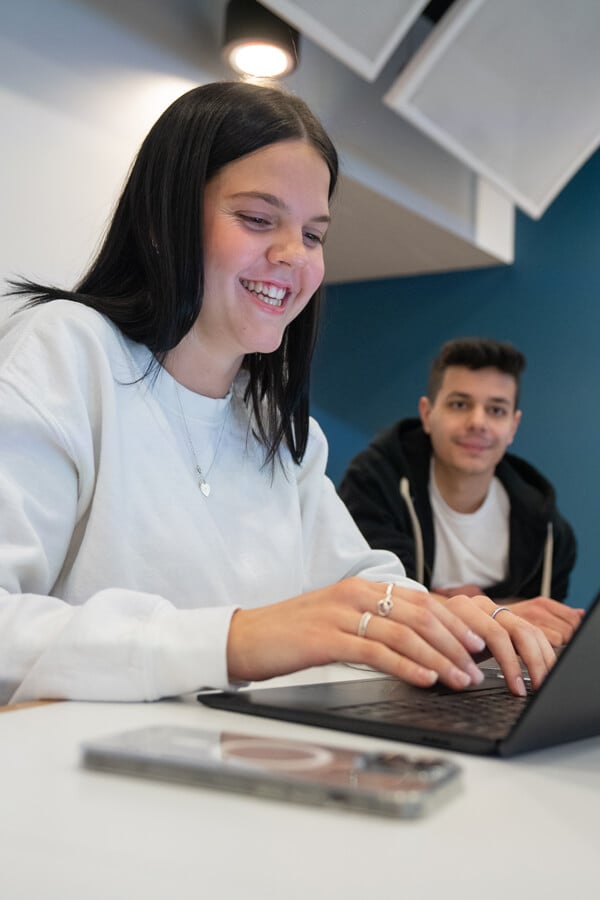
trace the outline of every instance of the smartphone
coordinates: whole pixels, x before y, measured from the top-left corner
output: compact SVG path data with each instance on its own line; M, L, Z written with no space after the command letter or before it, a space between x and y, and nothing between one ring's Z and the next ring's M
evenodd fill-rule
M461 783L461 769L452 762L436 755L409 756L395 752L368 752L297 740L279 739L262 735L171 726L153 726L129 731L82 744L82 765L91 769L163 779L285 801L358 811L399 818L416 818L424 815L455 794Z

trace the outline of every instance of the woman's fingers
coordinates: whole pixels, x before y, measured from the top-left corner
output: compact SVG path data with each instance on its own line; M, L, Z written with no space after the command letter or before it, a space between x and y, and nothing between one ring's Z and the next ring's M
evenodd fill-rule
M481 651L485 646L485 641L441 602L426 592L392 585L364 582L358 578L340 583L351 592L353 605L360 615L346 619L345 630L363 640L363 645L352 645L353 657L344 656L347 662L360 662L418 684L431 684L438 679L456 690L482 681L483 675L472 659L471 653Z
M374 615L368 620L366 628L359 628L364 621L364 613L360 620L357 635L360 641L360 631L364 631L363 645L354 651L367 656L366 662L376 668L418 684L430 685L438 680L455 689L461 689L472 683L478 683L483 679L483 675L464 648L440 620L429 610L416 607L404 601L398 604L399 608L396 619Z
M342 652L342 658L347 661L363 664L374 670L393 676L419 687L430 687L438 681L439 677L437 669L426 666L407 656L401 654L379 641L366 637L359 638L347 633L345 646Z
M511 692L522 696L526 693L519 656L527 668L534 688L538 688L555 661L556 656L547 638L540 629L515 614L508 608L501 609L492 619L492 613L499 608L489 598L483 597L473 598L452 598L448 605L467 620L483 637L489 650L499 663Z

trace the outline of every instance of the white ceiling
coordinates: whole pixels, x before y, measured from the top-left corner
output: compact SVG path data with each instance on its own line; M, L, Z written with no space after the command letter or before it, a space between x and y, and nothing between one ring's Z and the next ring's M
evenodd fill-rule
M415 62L436 39L448 15L435 27L421 15L425 0L379 0L371 5L338 0L263 0L263 4L277 11L303 32L298 70L283 85L303 97L321 118L337 145L341 158L341 179L334 207L334 219L326 247L328 281L337 283L505 264L513 261L515 199L495 177L495 172L477 168L470 159L405 111L406 79L414 76ZM77 0L123 27L168 50L170 56L196 68L199 81L235 78L221 60L220 51L226 0ZM437 107L451 123L457 97L450 78L436 98ZM465 10L484 8L489 0L457 0L450 14L469 22ZM574 0L575 7L594 17L599 0ZM525 0L537 7L560 13L560 0ZM477 52L485 58L490 35L482 34L476 44ZM518 12L524 0L502 0L502 8ZM584 160L581 155L570 172L563 168L563 183ZM470 111L475 124L495 120ZM577 92L571 81L560 102ZM578 109L590 117L590 104L579 102ZM433 62L426 55L424 69L431 70ZM534 95L540 85L525 85ZM518 129L511 134L512 143L520 137ZM510 88L513 94L523 87L517 83ZM505 71L514 69L510 59ZM549 46L557 45L554 34Z

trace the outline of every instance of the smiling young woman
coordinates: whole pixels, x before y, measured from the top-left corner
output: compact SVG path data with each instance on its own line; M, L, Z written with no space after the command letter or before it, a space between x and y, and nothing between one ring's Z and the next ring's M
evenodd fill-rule
M330 172L321 155L304 139L277 142L224 166L207 184L204 201L204 229L205 271L202 307L189 333L166 357L165 368L186 386L208 396L224 396L247 354L275 352L280 346L287 328L307 305L321 284L324 274L323 245L328 221Z
M328 446L317 424L309 418L309 374L318 325L324 242L337 175L337 154L326 132L301 99L277 90L239 82L199 86L178 99L163 113L141 146L96 259L73 290L28 282L14 284L14 291L32 298L0 331L0 678L14 702L43 698L145 700L276 675L336 660L367 664L422 686L439 680L457 689L482 678L470 654L494 646L513 691L522 685L518 651L539 684L554 658L541 631L506 614L493 620L490 599L442 604L406 576L401 561L390 552L370 550L325 474Z

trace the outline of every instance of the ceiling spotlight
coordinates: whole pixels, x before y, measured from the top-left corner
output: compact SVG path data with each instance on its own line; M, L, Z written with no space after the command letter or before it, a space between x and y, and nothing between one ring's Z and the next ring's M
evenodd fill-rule
M299 58L299 32L254 0L229 0L226 10L223 50L223 57L234 70L241 74L261 78L278 77L290 74L296 68Z

